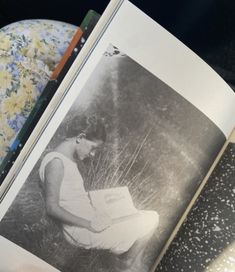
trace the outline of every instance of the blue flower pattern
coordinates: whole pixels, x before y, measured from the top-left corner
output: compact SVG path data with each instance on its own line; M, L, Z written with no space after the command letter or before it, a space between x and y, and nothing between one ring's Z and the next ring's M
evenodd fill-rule
M0 163L1 163L14 140L24 124L32 109L47 83L53 71L63 55L77 29L77 27L67 23L50 20L23 20L6 26L0 29Z

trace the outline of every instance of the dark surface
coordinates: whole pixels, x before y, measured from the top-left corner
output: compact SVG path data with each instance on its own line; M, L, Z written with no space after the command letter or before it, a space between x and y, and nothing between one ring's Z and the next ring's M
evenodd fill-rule
M182 41L200 56L209 64L231 85L235 85L235 26L234 22L235 6L235 1L231 0L181 0L177 1L171 0L160 0L156 1L144 0L133 0L132 2ZM97 1L93 0L80 1L72 0L53 0L49 1L45 0L36 1L28 0L0 0L0 27L13 22L24 19L41 18L60 20L74 24L79 25L89 9L94 9L101 14L110 0L101 0Z

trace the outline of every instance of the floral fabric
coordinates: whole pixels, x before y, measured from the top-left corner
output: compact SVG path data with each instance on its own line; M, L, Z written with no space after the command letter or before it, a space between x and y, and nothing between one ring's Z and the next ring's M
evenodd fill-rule
M20 129L29 115L38 98L42 92L49 79L52 72L60 60L77 29L77 27L66 23L49 20L24 20L6 26L0 30L0 163L1 163Z

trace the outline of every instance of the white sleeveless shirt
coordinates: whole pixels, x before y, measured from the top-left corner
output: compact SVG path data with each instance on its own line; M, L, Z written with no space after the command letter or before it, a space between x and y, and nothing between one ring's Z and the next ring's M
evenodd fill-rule
M64 172L60 190L59 201L59 205L71 213L75 215L83 218L89 220L94 216L94 210L92 206L87 192L85 191L83 179L77 167L77 164L70 159L64 155L58 152L49 152L43 159L39 171L40 177L43 183L45 180L45 168L49 162L56 158L60 159L62 161L64 168Z

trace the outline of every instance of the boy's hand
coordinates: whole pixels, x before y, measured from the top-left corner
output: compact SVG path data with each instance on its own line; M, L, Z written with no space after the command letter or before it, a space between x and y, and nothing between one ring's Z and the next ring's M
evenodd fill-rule
M92 220L90 225L94 232L101 232L111 226L112 222L111 218L109 216L104 213L96 212L95 215Z

